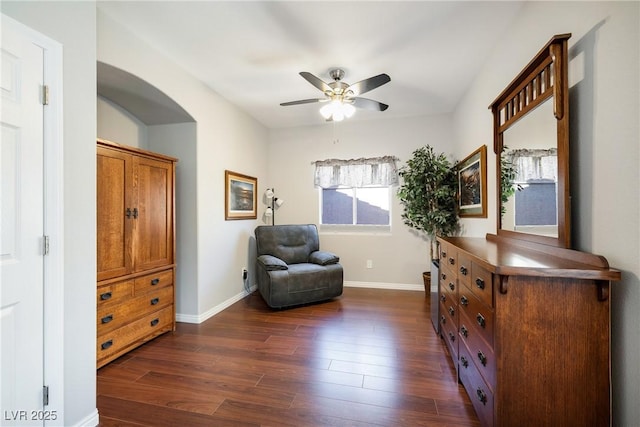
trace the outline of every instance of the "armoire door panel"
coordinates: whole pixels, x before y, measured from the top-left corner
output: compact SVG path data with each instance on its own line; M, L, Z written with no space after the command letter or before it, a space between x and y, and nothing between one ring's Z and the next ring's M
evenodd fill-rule
M173 221L171 208L173 196L172 190L173 186L173 168L171 163L140 157L137 165L138 203L137 232L135 270L141 271L173 263L173 249L172 245L173 233L172 225Z
M132 269L131 235L134 224L131 217L127 215L127 209L131 209L135 202L132 195L126 190L127 184L132 178L131 156L112 150L106 150L99 147L97 161L97 280L103 280L124 275L130 273Z

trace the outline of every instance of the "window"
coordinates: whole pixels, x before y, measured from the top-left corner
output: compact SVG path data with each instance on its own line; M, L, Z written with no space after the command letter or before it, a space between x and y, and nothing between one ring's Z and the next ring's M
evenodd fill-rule
M363 188L334 188L322 189L321 194L321 214L320 223L327 225L390 225L390 187L365 187Z
M343 160L334 159L316 162L315 185L320 188L320 225L390 226L390 210L392 187L398 183L397 170L394 157L387 156L378 158Z

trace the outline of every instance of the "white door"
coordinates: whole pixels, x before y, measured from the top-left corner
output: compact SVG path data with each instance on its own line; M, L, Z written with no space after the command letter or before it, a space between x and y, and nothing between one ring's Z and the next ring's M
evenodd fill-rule
M44 289L43 246L43 110L42 99L43 71L43 50L3 21L1 33L0 138L0 325L0 425L43 425L43 327L43 293Z

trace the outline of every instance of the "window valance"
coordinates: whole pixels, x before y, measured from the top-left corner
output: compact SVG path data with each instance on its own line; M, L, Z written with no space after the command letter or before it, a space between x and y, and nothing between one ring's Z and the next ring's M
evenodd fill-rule
M341 186L358 188L370 186L389 186L398 184L398 175L396 163L397 159L392 156L383 156L385 157L350 159L351 160L331 159L314 162L315 166L314 186L324 188L332 188Z
M550 149L517 149L509 151L504 154L505 158L513 164L517 172L514 181L522 183L534 180L544 180L557 181L557 149L552 148Z

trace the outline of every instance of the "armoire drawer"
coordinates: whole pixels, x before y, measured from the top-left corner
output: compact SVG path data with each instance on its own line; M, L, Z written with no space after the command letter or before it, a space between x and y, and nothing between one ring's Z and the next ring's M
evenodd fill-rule
M154 311L162 307L173 304L174 295L173 294L173 287L164 287L155 292L148 293L120 304L105 306L98 309L97 318L97 333L102 334L115 329L149 312Z
M468 319L466 324L467 328L473 327L492 348L494 344L494 312L486 305L480 301L480 299L465 286L462 286L458 294L459 296L458 305L459 311L464 313Z
M460 380L465 388L470 399L483 426L490 426L494 425L493 421L494 417L494 399L492 390L487 385L478 371L472 360L472 358L464 344L459 346L459 374Z
M100 286L97 289L97 308L107 305L115 304L121 301L132 297L134 288L134 280L127 280L122 282L118 282L106 285Z
M98 361L107 358L132 345L141 343L143 338L147 341L162 333L171 330L173 322L173 307L169 306L161 310L152 313L138 320L110 332L98 335L97 344L97 357Z
M143 294L143 293L157 289L173 284L173 269L163 271L143 276L136 278L134 284L134 291L136 296Z

